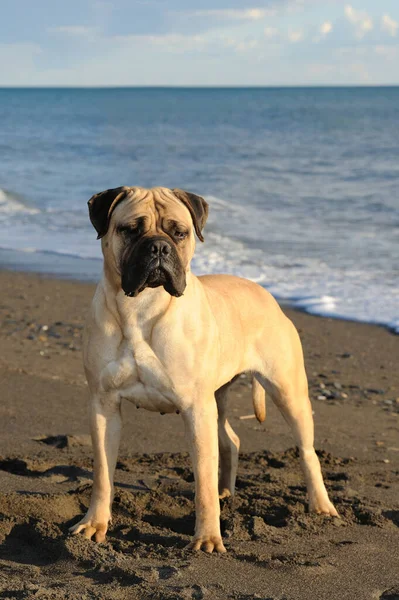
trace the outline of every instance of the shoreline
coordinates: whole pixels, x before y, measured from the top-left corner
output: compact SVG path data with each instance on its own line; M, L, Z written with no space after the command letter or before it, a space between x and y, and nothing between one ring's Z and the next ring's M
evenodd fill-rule
M17 252L17 254L23 254L27 262L23 265L14 258L16 251L0 249L0 272L4 271L8 273L18 272L23 274L41 277L45 279L68 281L72 283L96 285L101 276L102 268L102 258L82 258L71 255L48 252ZM295 312L321 318L380 327L395 335L399 335L399 321L393 325L359 320L339 315L318 314L296 305L295 302L276 296L272 294L282 308ZM72 275L70 269L74 267L81 273ZM41 268L44 263L49 265L49 270ZM31 270L26 268L27 263L32 266Z

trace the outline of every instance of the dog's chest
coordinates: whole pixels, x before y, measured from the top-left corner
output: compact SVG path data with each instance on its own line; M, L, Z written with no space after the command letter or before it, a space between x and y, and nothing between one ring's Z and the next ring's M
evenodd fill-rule
M105 392L116 391L121 399L126 399L136 404L140 408L163 413L176 411L179 407L178 397L174 390L173 384L164 367L149 345L145 341L134 343L123 342L112 360L108 362L101 372L101 387Z

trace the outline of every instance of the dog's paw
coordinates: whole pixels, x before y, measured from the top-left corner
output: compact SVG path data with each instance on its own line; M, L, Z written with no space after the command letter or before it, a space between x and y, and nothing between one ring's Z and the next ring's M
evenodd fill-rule
M323 514L338 517L340 516L331 501L328 498L320 500L314 500L309 503L309 511L318 514Z
M223 488L219 493L219 499L221 499L228 498L232 496L232 494L229 489L225 488Z
M73 526L69 528L70 533L76 535L80 533L89 540L94 536L94 540L98 543L101 543L105 541L106 535L107 530L110 519L97 519L86 515L83 519Z
M209 536L207 537L194 537L192 541L187 545L187 549L195 552L198 551L203 550L208 553L212 553L214 551L220 553L225 553L226 551L222 541L222 538L218 536Z

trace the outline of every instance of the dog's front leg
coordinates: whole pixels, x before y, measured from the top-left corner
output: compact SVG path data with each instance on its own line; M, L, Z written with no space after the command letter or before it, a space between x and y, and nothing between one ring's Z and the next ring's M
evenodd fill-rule
M111 508L113 497L113 481L119 447L121 430L121 403L116 393L92 397L90 412L91 433L94 453L94 469L92 494L89 508L83 519L69 530L74 534L81 532L90 540L94 534L95 542L104 542L108 526L111 519Z
M208 401L197 400L183 414L193 464L195 483L195 500L196 516L195 535L188 548L196 551L202 549L208 552L226 552L221 536L220 527L220 511L218 489L218 447L217 408L213 395Z

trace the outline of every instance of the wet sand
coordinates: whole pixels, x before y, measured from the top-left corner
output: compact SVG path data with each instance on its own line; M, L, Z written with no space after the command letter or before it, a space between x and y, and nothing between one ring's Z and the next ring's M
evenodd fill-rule
M236 497L222 502L222 528L227 555L190 554L185 548L194 527L193 476L180 416L159 415L124 406L124 431L117 469L113 522L104 545L67 535L68 527L77 521L88 506L92 473L92 458L87 419L87 388L83 374L80 347L84 317L94 290L93 285L0 271L0 346L0 598L83 599L216 599L331 600L399 600L399 336L374 326L314 317L286 310L298 327L304 347L316 428L316 443L328 489L342 519L309 515L306 510L306 495L297 454L287 425L269 400L267 421L260 426L254 418L241 419L252 414L249 379L240 377L231 394L230 409L231 423L242 441Z

